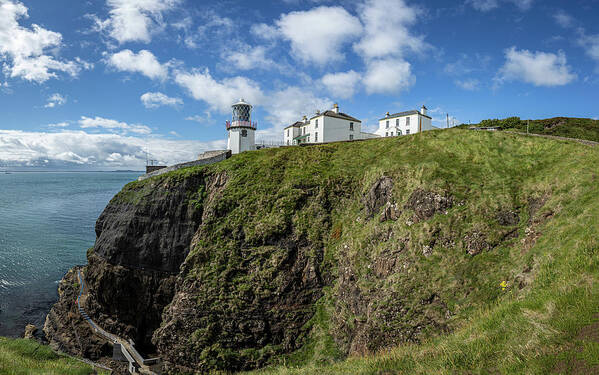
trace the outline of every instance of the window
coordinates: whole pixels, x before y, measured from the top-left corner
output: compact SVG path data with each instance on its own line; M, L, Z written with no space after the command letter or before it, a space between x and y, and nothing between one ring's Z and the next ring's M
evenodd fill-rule
M389 128L389 120L387 120L386 123L386 128Z
M394 133L392 132L391 131L390 136L393 137Z
M290 132L288 128L287 131L287 137L289 137Z
M244 128L241 132L241 136L243 137L247 137L247 130L245 129Z
M290 143L290 142L288 139L286 143L287 145L288 147Z
M396 119L396 127L400 126L399 125L399 119L400 118Z
M318 119L316 119L315 122L315 128L318 129Z
M406 126L409 126L410 124L410 117L407 117L406 120Z
M410 129L407 129L406 131L406 135L409 135L410 133Z
M307 141L309 144L310 142L310 137L308 134Z
M315 142L318 142L318 132L315 132Z
M352 131L354 130L354 123L352 122L350 122L349 126L349 130Z
M351 135L350 133L349 138L350 141L354 139L354 137L352 133Z
M387 133L386 131L385 136L388 137L389 135L388 131Z
M306 133L306 127L301 128L303 129L303 135L307 134Z

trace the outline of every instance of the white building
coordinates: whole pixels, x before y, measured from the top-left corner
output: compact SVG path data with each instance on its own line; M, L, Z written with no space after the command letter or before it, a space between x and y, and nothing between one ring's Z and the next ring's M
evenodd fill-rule
M427 115L427 108L423 105L420 111L415 110L391 114L387 113L385 117L379 120L379 128L376 132L376 134L382 137L389 137L412 134L433 129L431 117Z
M257 124L251 121L251 116L252 106L244 101L242 98L240 101L232 105L233 116L231 122L227 121L226 126L228 133L228 150L231 150L232 154L237 154L246 151L256 150L255 135Z
M380 137L378 135L361 132L362 126L361 121L340 111L339 107L336 103L332 110L328 110L322 113L318 112L309 121L305 115L303 119L289 126L284 129L284 145L297 145L305 143L309 143L313 144L340 141L347 141Z

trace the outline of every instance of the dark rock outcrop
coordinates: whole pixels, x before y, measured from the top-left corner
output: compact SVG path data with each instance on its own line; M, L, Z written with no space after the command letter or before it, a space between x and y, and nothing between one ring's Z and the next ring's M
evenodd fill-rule
M444 195L430 191L428 191L421 189L417 189L411 194L405 207L406 209L410 209L414 211L414 221L417 222L430 219L437 213L445 213L453 206L454 202L453 197L446 193Z

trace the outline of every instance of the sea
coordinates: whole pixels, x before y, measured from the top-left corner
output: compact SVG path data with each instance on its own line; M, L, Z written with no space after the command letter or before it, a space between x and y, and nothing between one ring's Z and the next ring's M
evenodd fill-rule
M26 324L31 323L41 328L51 306L58 298L57 289L59 281L72 266L86 264L86 251L93 246L95 239L95 222L111 198L127 183L137 179L141 172L10 172L0 171L0 336L17 337L22 335Z

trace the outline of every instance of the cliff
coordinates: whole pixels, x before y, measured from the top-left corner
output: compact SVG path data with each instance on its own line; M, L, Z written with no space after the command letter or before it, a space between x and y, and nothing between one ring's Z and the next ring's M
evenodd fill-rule
M185 169L127 185L108 205L96 224L97 241L89 253L85 273L89 288L86 304L89 315L107 331L134 339L147 354L158 353L167 372L243 371L283 363L298 365L325 365L352 355L363 355L403 345L422 345L437 337L453 337L474 315L509 298L522 299L534 292L542 255L536 250L548 225L567 214L569 203L596 191L595 174L587 167L599 160L598 152L583 145L510 135L455 130L404 137L306 147L283 148L244 153L215 165ZM110 352L102 341L88 336L75 310L69 273L61 285L61 297L48 316L45 331L53 345L73 354L97 358Z

